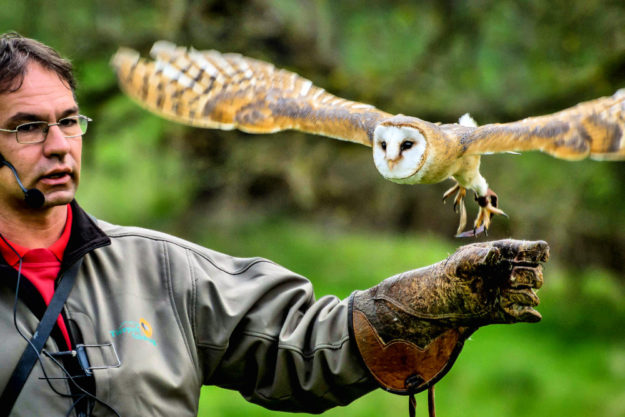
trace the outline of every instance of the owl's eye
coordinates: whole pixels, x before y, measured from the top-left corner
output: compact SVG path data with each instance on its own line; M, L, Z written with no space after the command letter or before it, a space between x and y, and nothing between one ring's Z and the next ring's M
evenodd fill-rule
M410 149L414 144L414 142L412 141L403 141L400 146L400 150L403 151Z
M380 141L380 145L382 149L383 150L385 151L387 147L387 145L386 141L382 141L381 143Z

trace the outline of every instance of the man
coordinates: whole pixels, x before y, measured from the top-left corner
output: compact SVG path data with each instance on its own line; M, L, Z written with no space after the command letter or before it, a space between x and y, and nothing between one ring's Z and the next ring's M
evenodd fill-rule
M542 284L541 262L547 260L548 248L544 242L503 241L465 246L439 264L395 276L366 291L357 291L346 301L330 296L315 301L311 284L305 279L265 259L237 259L158 232L112 225L88 216L73 199L80 180L82 141L89 119L78 112L71 66L49 47L10 32L0 38L0 254L0 363L1 413L19 416L56 415L195 416L202 384L211 384L238 390L249 400L276 410L319 412L348 402L380 386L394 393L411 394L430 387L450 369L466 338L482 324L539 321L540 315L532 308L539 302L533 290ZM50 316L50 337L42 329Z

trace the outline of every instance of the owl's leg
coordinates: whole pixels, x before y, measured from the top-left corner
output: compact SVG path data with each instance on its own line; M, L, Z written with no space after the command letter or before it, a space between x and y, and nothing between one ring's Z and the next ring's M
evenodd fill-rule
M464 199L466 195L466 188L462 186L456 181L456 184L444 193L443 198L443 202L453 194L456 193L454 200L454 211L460 215L459 225L457 230L457 234L460 234L465 227L467 218L466 212L466 208L464 203Z
M480 206L477 217L474 223L474 228L472 230L457 234L456 237L468 237L477 236L482 233L487 233L487 230L490 224L493 215L502 215L508 218L507 214L497 207L498 203L498 199L497 194L489 188L484 196L476 196L476 200Z

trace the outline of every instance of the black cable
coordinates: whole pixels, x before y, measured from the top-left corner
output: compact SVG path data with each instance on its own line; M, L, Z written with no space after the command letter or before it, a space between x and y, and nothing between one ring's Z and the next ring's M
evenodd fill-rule
M121 417L115 409L111 406L102 400L101 400L94 395L87 391L82 387L76 383L74 376L70 375L64 366L49 353L44 350L44 354L56 364L63 372L67 377L68 380L78 389L84 394L81 398L88 397L108 408L110 410L118 417ZM76 406L77 402L76 402L70 410Z
M65 415L65 417L69 417L72 412L79 402L83 400L86 396L85 395L81 395L72 405Z
M11 251L18 257L19 261L17 272L17 277L16 288L13 307L13 322L17 332L28 344L35 352L37 355L37 359L40 364L45 378L53 392L63 397L70 397L72 395L64 394L56 390L56 388L52 386L45 371L44 365L38 352L37 349L29 338L25 336L19 328L17 321L17 308L19 297L19 292L22 274L23 259L15 249L6 239L1 233L0 237Z
M18 257L19 261L17 272L17 278L13 309L13 321L15 329L18 333L36 353L38 362L39 362L46 381L53 392L62 397L74 397L70 394L65 394L60 392L52 385L51 381L46 372L41 356L30 339L25 336L19 328L17 321L17 307L19 299L19 291L22 274L23 259L17 251L7 240L1 233L0 237L13 253ZM68 379L75 387L83 393L72 405L65 416L68 417L78 404L81 401L86 397L90 398L112 411L118 417L122 416L111 406L91 393L87 391L74 380L76 377L71 375L63 365L44 349L43 353L58 366L67 377L63 379Z

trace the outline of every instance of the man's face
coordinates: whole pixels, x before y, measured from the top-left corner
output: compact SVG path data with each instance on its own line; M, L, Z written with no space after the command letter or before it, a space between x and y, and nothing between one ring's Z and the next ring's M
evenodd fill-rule
M43 192L46 202L43 209L66 204L73 199L79 182L81 161L82 137L65 138L57 125L49 128L46 140L42 143L30 144L21 144L16 141L14 133L0 132L0 154L15 167L23 184L27 189L36 188ZM23 83L17 91L6 94L0 94L0 128L14 129L21 124L34 121L44 121L50 123L55 123L62 118L78 114L78 107L71 90L55 73L44 68L37 63L30 62ZM24 196L8 167L0 167L0 202L5 206L25 208Z

